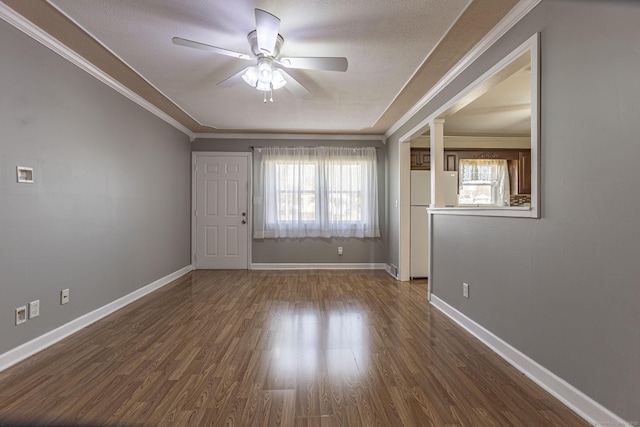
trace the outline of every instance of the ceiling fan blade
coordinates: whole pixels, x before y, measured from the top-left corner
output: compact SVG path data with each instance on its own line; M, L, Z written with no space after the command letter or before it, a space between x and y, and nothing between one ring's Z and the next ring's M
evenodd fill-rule
M309 93L309 91L290 75L283 70L279 69L282 74L287 82L284 88L294 95L301 97Z
M244 54L221 48L190 40L177 37L173 37L172 41L174 44L186 47L198 49L219 54L233 57L241 59L249 60L253 58L249 55Z
M241 82L243 82L242 77L242 76L249 67L247 67L232 75L224 80L221 81L216 84L217 86L226 87L231 87Z
M345 72L348 68L348 62L347 58L341 57L287 57L278 59L278 63L287 68L319 70L336 71Z
M255 14L257 38L257 45L259 50L264 54L270 56L274 56L280 23L280 19L273 15L261 9L255 9Z

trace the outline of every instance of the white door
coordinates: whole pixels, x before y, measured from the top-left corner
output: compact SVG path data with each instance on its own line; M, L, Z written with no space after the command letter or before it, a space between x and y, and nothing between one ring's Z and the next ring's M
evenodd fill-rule
M195 154L195 269L248 269L248 168L249 156L211 155Z

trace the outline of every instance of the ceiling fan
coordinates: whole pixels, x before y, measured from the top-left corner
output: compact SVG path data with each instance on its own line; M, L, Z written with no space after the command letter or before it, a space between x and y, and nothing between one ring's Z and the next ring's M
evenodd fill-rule
M267 102L267 91L270 95L270 101L273 102L272 91L284 87L296 96L303 96L309 92L306 88L287 73L283 68L296 69L312 69L345 72L348 68L348 60L343 57L279 57L280 50L284 42L284 38L278 33L281 22L279 18L261 9L255 9L256 29L250 32L247 37L251 50L251 54L245 54L178 37L173 37L172 42L177 45L198 49L245 60L256 60L256 65L249 66L217 84L223 86L231 86L241 79L250 86L264 92L264 102Z

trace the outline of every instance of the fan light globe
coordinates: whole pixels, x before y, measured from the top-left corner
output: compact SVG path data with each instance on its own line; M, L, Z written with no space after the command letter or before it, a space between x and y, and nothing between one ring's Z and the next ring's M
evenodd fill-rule
M255 67L248 67L245 72L242 76L242 79L249 85L253 87L255 87L258 80L258 72L257 67L253 66Z
M281 71L276 69L272 72L273 77L271 82L271 86L273 90L274 90L278 89L282 87L287 83L282 74Z
M260 62L258 66L258 81L262 83L267 83L267 84L271 82L273 74L272 68L270 63L266 61L262 62Z
M265 82L258 80L258 81L255 87L257 90L264 91L270 91L271 89L270 83L269 82Z

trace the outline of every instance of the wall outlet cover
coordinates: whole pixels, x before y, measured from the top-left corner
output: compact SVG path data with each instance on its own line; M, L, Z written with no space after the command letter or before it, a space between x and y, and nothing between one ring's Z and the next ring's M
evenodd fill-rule
M36 300L29 303L29 319L39 316L39 311L40 301Z
M69 301L69 288L62 290L60 296L60 304L63 305L68 303Z

